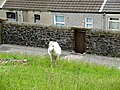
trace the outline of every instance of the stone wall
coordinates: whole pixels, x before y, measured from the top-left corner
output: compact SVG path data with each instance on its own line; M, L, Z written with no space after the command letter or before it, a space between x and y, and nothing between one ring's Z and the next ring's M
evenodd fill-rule
M48 44L50 40L51 39L56 40L60 45L63 50L73 51L75 46L74 33L74 28L56 27L48 26L50 27L33 25L17 24L3 23L3 43L6 44L22 45L27 46L39 47L48 48ZM108 56L116 57L120 57L120 32L115 31L97 30L89 30L85 29L87 30L86 33L86 52L90 54L94 54ZM81 27L80 30L82 30Z
M91 31L87 31L86 34L86 46L87 44L86 48L86 52L92 54L102 55L106 56L119 57L120 57L120 32L116 31L112 31L100 30L89 30Z
M20 24L4 23L3 26L3 43L6 44L22 45L27 46L39 47L48 48L48 44L50 40L50 39L55 40L58 42L63 50L73 50L74 48L74 30L72 30L69 28L53 27L49 26L49 27L44 26L30 25Z

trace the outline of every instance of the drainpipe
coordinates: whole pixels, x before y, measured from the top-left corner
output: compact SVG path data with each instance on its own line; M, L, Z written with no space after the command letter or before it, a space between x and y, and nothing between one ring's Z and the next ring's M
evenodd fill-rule
M106 14L104 13L102 17L103 20L102 21L103 24L102 29L106 29L105 24L106 26L106 17L105 19ZM103 10L107 2L107 0L104 0L104 1L101 6L99 10L99 12L103 12Z
M106 29L106 14L104 13L102 17L102 28L103 30Z
M22 24L23 20L23 13L21 9L20 14L20 21Z

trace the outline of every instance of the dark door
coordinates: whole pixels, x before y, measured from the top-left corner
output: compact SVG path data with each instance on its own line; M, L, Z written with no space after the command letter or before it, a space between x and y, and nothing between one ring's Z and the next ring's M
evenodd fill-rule
M85 36L85 31L77 30L75 30L75 52L80 53L84 53L86 51L86 47Z

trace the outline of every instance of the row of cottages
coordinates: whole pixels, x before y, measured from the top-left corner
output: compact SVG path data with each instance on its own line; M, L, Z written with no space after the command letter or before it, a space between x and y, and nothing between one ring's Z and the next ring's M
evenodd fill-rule
M112 30L120 30L120 0L1 0L0 3L1 3L0 6L1 10L0 11L0 18L7 18L8 22L28 23L41 24L41 25L54 26L52 25L59 26L75 26L89 28L94 28Z

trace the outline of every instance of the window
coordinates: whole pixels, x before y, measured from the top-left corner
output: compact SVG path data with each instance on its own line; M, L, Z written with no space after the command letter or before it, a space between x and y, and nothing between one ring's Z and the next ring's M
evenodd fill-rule
M65 21L64 16L54 16L54 25L59 26L64 26L65 25Z
M93 18L85 18L85 28L93 28Z
M120 25L120 18L109 18L109 29L114 30L118 30Z
M36 23L40 23L40 15L35 14L34 17L34 22Z
M13 21L11 22L16 21L17 21L17 17L16 19L17 13L11 12L6 12L8 21Z

